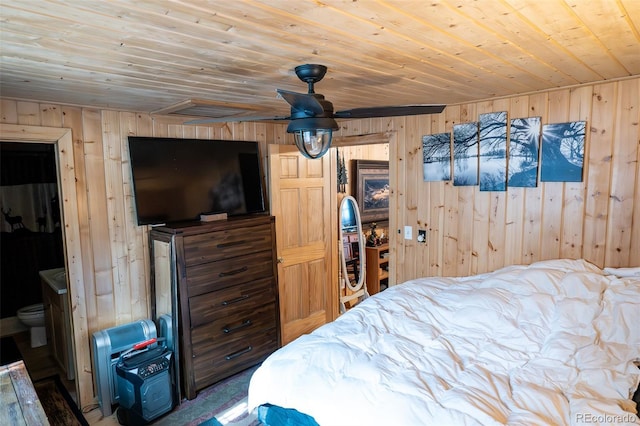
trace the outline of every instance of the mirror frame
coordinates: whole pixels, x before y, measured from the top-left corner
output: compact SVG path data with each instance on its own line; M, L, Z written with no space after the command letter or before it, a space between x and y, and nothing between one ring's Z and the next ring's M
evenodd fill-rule
M362 223L359 208L356 200L353 196L347 195L341 200L339 210L339 240L340 266L341 276L339 280L340 300L340 309L341 313L346 312L345 302L363 297L363 300L369 297L365 282L366 270L366 262L365 243L366 243L362 229ZM348 202L352 203L353 208L355 215L358 238L358 244L360 264L360 272L357 283L352 284L348 276L344 248L344 236L342 224L342 213L344 204ZM345 287L355 293L343 296L342 290Z

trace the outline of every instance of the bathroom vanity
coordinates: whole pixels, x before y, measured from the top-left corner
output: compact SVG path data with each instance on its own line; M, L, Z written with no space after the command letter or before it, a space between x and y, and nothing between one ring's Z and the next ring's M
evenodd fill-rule
M39 272L42 283L42 292L45 316L45 323L47 339L51 354L65 373L68 380L74 380L75 375L74 371L71 327L69 307L67 293L67 281L65 268L57 268Z

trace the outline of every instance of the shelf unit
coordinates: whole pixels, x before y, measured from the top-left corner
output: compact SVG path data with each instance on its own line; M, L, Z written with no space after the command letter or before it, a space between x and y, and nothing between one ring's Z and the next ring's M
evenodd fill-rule
M373 247L366 246L366 284L369 295L375 294L388 287L388 280L389 274L388 270L389 264L389 244L383 244L382 245Z

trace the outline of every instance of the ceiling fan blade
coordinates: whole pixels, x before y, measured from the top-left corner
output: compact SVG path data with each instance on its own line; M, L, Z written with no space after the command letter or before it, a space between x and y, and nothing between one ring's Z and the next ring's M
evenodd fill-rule
M213 123L230 122L241 122L264 121L273 121L288 120L291 118L288 116L231 116L229 117L224 117L208 118L196 119L184 122L183 124L192 125Z
M403 116L426 114L434 114L442 112L446 105L431 105L419 104L417 105L391 106L381 107L371 107L348 109L350 110L337 111L334 115L335 118L365 118L380 117Z
M278 94L297 111L304 112L306 115L311 116L322 115L324 111L323 107L313 94L307 94L288 91L287 90L277 89Z

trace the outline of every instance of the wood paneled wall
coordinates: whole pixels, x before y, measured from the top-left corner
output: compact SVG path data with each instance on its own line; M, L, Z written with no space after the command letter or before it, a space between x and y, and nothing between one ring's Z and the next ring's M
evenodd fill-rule
M442 115L367 119L341 123L343 135L394 131L389 148L391 189L390 230L412 225L415 237L418 229L429 229L427 244L403 240L394 232L390 233L392 283L420 276L437 275L465 275L484 272L506 265L560 257L584 258L600 266L640 266L640 170L639 163L640 77L624 80L470 104L449 106ZM68 128L72 130L76 197L77 223L70 224L79 234L82 261L81 288L71 290L74 315L78 376L81 405L91 404L93 396L90 350L92 332L149 316L147 227L138 227L135 222L126 139L127 135L184 137L259 141L262 155L266 156L268 144L292 143L284 124L238 123L215 126L182 126L178 120L144 114L9 100L0 102L2 123ZM478 113L508 111L511 117L541 116L544 124L585 119L591 132L587 135L584 183L545 183L530 189L510 188L505 192L480 192L477 187L454 187L451 182L423 182L421 135L452 130L453 124L477 120ZM378 148L354 148L353 158L369 158Z
M421 276L461 276L486 272L511 264L528 264L540 260L559 258L583 258L599 266L640 266L640 78L628 79L468 104L448 106L442 114L426 117L406 117L389 121L390 127L396 130L395 143L391 143L390 157L396 166L392 197L396 229L408 224L413 227L414 241L407 241L392 233L392 253L396 261L395 283ZM508 111L510 118L542 116L542 124L586 120L588 129L585 150L584 181L579 183L541 183L535 188L509 188L504 192L481 192L478 187L455 187L452 182L423 182L421 135L451 131L454 124L476 121L480 113ZM418 229L428 229L427 244L416 243L415 238Z
M72 162L75 174L75 200L67 200L77 212L71 223L64 223L67 229L78 230L82 264L78 288L69 288L72 301L76 356L77 379L80 403L84 406L93 403L94 394L90 348L92 334L96 331L150 317L149 280L148 226L136 226L127 142L128 135L233 140L254 140L259 142L264 172L266 165L267 144L291 143L286 132L286 125L278 124L231 123L208 127L184 126L175 119L130 112L123 112L9 100L1 100L1 123L64 128L71 128L73 141Z

